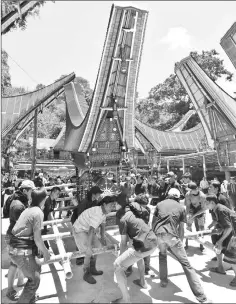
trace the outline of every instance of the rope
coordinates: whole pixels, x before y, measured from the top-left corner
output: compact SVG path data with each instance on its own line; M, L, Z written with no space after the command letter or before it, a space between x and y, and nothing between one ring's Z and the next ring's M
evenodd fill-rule
M8 52L9 59L10 57L14 63L15 62L18 67L30 78L32 79L30 80L32 80L37 84L39 84L39 82L37 81L29 75L29 73L24 70L16 61L16 60L13 59L9 54Z

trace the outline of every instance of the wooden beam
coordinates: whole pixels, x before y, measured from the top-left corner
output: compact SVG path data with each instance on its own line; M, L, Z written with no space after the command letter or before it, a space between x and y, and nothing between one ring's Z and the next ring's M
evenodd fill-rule
M31 173L31 180L34 180L36 167L37 159L37 146L38 128L38 124L37 126L38 120L38 108L36 108L34 114L34 125L33 142L32 160Z

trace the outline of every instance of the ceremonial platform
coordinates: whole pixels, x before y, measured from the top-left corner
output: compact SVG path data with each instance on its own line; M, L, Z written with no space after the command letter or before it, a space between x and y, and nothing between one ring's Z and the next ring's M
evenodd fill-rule
M71 260L71 267L73 275L72 279L65 279L65 275L63 268L59 262L52 264L42 266L41 282L38 290L39 298L38 303L108 303L113 300L120 297L120 292L114 278L113 262L115 261L115 256L111 253L105 253L98 256L98 269L104 270L104 275L96 277L97 284L91 285L84 281L82 277L83 273L82 266L75 265L75 260ZM136 264L133 268L134 271L128 279L128 285L132 303L198 303L191 291L181 265L169 253L168 255L169 285L165 288L160 288L158 253L157 249L151 257L151 267L156 276L151 278L147 276L148 289L141 289L132 282L137 279L138 273ZM221 275L209 272L208 267L215 266L215 262L211 261L215 254L211 251L207 250L203 253L199 250L199 244L193 240L189 240L188 256L191 263L197 272L207 295L214 303L235 303L235 288L228 286L233 277L233 270L228 270L226 275ZM9 261L4 240L4 236L8 227L8 219L3 219L2 222L2 288L2 303L11 303L6 296L7 284L7 280L6 276L9 266ZM63 240L67 252L76 251L75 243L72 236ZM58 224L59 232L65 232L70 228L71 224L69 223ZM112 236L119 241L120 237L118 229L107 231ZM58 254L56 243L50 240L50 244L55 254ZM22 288L14 287L21 292ZM208 223L211 220L208 213ZM207 236L205 237L208 241L211 239ZM229 266L225 264L227 269Z

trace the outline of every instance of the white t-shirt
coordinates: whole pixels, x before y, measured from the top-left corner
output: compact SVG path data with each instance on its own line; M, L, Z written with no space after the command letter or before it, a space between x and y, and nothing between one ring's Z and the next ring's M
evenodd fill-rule
M102 208L101 206L97 206L87 209L81 213L75 222L73 226L75 230L76 233L78 233L82 231L89 231L89 227L91 226L95 229L97 229L101 224L106 222L106 215L103 213Z

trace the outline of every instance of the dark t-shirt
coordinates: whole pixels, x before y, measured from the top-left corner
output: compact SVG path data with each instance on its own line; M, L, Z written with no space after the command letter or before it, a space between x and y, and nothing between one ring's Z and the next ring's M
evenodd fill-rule
M218 200L218 204L222 205L228 208L229 209L231 209L231 205L230 202L224 195L220 194L217 197ZM213 222L214 221L216 220L215 215L213 211L214 210L209 210L210 215L211 214Z
M180 222L187 222L186 217L186 212L184 206L181 205L176 201L172 199L166 199L158 204L156 207L153 217L152 227L155 234L167 232L177 237L179 237L178 227L179 227Z
M11 232L18 219L19 218L21 213L25 210L26 207L25 206L22 202L18 200L15 200L11 202L9 216L10 223L9 227L7 231L7 234L11 234Z
M71 219L72 224L74 224L74 223L77 219L80 214L84 211L92 207L98 206L97 205L97 200L92 201L87 198L86 198L80 202L79 203L77 207L73 212Z
M9 216L10 224L7 231L7 234L11 234L12 229L16 223L21 214L26 208L28 205L28 200L26 196L20 191L16 191L13 195L10 203L9 210Z
M154 233L151 229L142 219L135 217L135 215L129 210L124 213L124 209L120 209L116 214L117 218L117 223L119 227L120 234L123 235L128 235L131 240L132 238L135 250L143 252L148 251L157 246L157 241L156 237Z
M226 206L227 208L231 209L230 201L222 194L219 194L217 198L218 198L218 202L222 205Z
M233 223L233 218L235 222L236 220L235 218L236 216L235 212L231 210L225 206L221 204L217 204L216 209L211 211L214 218L217 222L217 226L224 229L232 227Z
M43 209L44 217L44 221L47 221L48 219L48 215L51 213L49 212L53 212L55 204L55 200L52 200L50 196L48 196L45 202L44 211Z
M140 184L136 184L135 187L134 191L136 195L138 195L142 193L146 193L146 189L145 186L144 187L142 183Z

